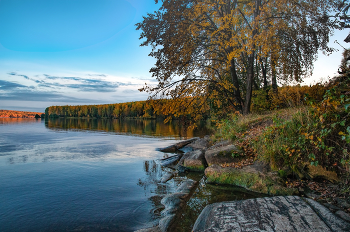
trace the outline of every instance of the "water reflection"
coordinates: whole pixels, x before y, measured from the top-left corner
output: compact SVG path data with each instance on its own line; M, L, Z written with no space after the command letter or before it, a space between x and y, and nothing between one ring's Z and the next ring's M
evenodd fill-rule
M210 134L210 130L204 126L204 122L195 129L189 129L183 126L177 121L173 121L166 124L163 121L159 120L131 119L117 120L119 119L101 119L61 118L56 119L48 119L45 123L46 127L52 130L83 130L102 131L115 133L120 134L128 134L144 136L161 137L168 137L181 139L193 137L197 136L202 137L205 135Z
M16 124L27 123L25 124L32 123L41 123L42 120L41 119L29 118L0 118L0 125L5 124Z

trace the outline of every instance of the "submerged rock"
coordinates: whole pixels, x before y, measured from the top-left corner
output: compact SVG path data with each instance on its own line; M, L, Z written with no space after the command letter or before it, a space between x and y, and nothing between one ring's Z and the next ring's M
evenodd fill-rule
M286 196L288 197L278 196L280 197L261 198L238 201L217 203L206 206L199 216L193 228L193 232L214 231L287 231L291 232L312 231L318 232L333 231L350 231L350 224L334 215L327 209L318 203L310 199L303 199L297 196Z
M173 172L166 172L162 177L160 181L161 183L165 183L171 179L173 178L174 174Z
M159 161L160 165L164 167L171 167L173 166L182 158L183 154L177 154L179 155L174 155L167 158L161 159Z
M139 230L136 232L164 232L168 231L171 226L173 225L176 214L186 203L190 197L191 195L192 190L197 186L197 181L191 180L192 179L187 179L182 182L178 187L175 192L175 193L167 195L161 200L161 204L163 204L165 208L164 209L161 213L163 217L159 222L157 226L150 228Z

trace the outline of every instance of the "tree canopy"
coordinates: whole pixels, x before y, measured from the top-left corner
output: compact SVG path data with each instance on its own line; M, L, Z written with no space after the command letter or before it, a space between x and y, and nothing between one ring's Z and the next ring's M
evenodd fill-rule
M152 98L169 98L176 99L163 110L172 114L192 115L196 120L209 108L218 109L222 112L229 111L238 111L244 114L249 114L251 105L251 98L253 89L266 88L270 85L277 90L277 81L300 81L306 76L312 74L313 64L320 49L329 54L333 50L328 47L329 37L333 30L337 25L337 18L328 16L338 7L338 2L326 0L179 0L162 0L160 9L155 12L144 17L143 21L137 24L137 29L141 31L142 46L152 46L152 51L149 55L156 59L156 64L150 71L158 82L157 86L145 86L141 91L149 91Z

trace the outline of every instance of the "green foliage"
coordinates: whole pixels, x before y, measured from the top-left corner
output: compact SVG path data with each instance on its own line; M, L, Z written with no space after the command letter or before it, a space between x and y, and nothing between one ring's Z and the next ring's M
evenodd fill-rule
M273 126L269 127L258 139L254 144L256 150L262 159L269 161L272 167L278 169L286 166L299 175L303 170L306 163L316 166L320 165L327 168L333 168L339 166L348 167L350 160L349 152L350 130L349 109L345 103L350 101L350 98L342 93L343 88L338 85L326 91L321 102L315 103L315 101L308 101L309 107L305 110L297 111L288 121L281 117L275 117Z

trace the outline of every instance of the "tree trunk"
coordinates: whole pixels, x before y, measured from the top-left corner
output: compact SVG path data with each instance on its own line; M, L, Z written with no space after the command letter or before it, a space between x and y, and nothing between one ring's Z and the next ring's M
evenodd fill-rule
M243 101L241 97L239 84L238 77L236 72L235 61L233 58L230 63L230 70L231 74L232 82L234 86L234 91L233 89L235 99L237 104L235 109L242 113L242 109Z
M247 86L246 97L243 112L244 115L246 115L250 113L251 100L252 94L252 89L254 78L254 52L249 56L248 61L248 69L247 82Z
M243 112L243 114L246 115L250 113L251 100L252 94L252 89L254 78L254 67L255 51L256 47L254 42L252 46L252 52L249 56L248 61L248 69L247 82L247 86L246 97ZM256 0L255 6L254 19L254 24L252 34L252 36L253 42L258 32L257 29L257 23L256 21L259 14L259 9L261 4L261 0Z
M277 87L276 72L276 60L274 56L275 55L271 55L271 67L272 81L271 79L272 83L272 88L274 92L277 92Z
M268 85L267 80L267 65L266 63L264 67L264 63L261 59L261 63L262 71L263 79L264 89L267 89Z

